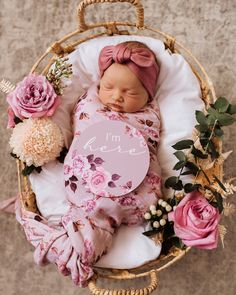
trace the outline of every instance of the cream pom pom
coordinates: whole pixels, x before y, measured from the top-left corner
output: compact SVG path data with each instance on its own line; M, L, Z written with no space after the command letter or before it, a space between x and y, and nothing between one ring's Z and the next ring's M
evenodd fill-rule
M34 165L35 167L41 166L52 160L54 160L59 156L64 144L63 136L59 128L51 119L47 118L39 118L31 119L32 118L25 120L21 123L17 124L13 130L13 132L9 142L13 153L28 166Z

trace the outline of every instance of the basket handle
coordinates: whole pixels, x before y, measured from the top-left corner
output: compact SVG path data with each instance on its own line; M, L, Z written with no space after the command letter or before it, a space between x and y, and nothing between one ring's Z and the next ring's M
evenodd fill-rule
M155 270L152 270L146 274L148 275L149 273L150 277L150 284L146 287L139 289L116 289L112 290L102 289L97 286L96 283L97 278L95 276L89 281L88 286L88 287L90 291L93 295L118 295L147 295L151 293L156 289L158 285L158 281L157 274Z
M78 12L79 27L80 31L84 31L95 26L90 26L85 23L84 12L85 14L85 8L89 5L100 3L104 3L109 2L109 3L122 2L127 2L135 6L136 10L136 27L138 28L142 28L144 25L144 10L142 5L140 2L140 0L84 0L79 4L77 14Z

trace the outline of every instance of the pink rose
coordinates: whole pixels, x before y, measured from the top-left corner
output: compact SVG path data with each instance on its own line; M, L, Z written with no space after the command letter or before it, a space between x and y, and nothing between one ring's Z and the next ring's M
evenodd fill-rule
M47 116L52 116L60 103L60 98L55 92L51 84L47 80L45 76L31 74L23 79L16 87L7 97L7 101L11 107L15 115L21 119L30 118L37 118Z
M146 182L151 185L161 184L160 183L160 178L157 174L150 172L146 177Z
M78 175L88 170L91 166L89 162L88 161L87 157L86 157L82 155L77 155L79 156L74 156L73 161L73 165L74 173Z
M97 167L95 171L92 171L88 180L87 179L89 188L94 194L100 194L98 193L103 192L108 185L109 181L111 181L111 174L101 167Z
M220 215L217 209L208 203L208 201L203 197L201 193L197 192L193 192L186 195L178 205L174 212L169 213L168 217L170 221L174 221L174 230L176 235L182 240L185 245L190 246L196 247L202 249L212 249L217 247L218 235L218 226Z
M64 165L64 174L67 181L73 174L73 170L72 167L71 167L68 165Z

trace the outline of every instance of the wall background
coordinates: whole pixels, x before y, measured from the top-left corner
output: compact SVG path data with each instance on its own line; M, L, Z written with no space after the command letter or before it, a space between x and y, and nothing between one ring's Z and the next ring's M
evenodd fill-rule
M181 0L143 0L146 23L176 37L179 42L187 46L196 56L206 69L214 84L218 96L223 95L236 104L236 13L236 2L232 0L191 0L187 1ZM51 43L68 33L76 29L76 7L80 1L66 0L61 1L55 0L44 1L40 0L0 0L0 79L4 77L15 83L21 80L29 71L32 65ZM53 265L42 268L35 265L33 261L33 248L28 244L22 231L12 215L0 214L0 293L5 295L52 294L62 295L83 294L89 294L88 289L79 289L73 285L70 279L62 277L56 270ZM236 242L235 238L236 230L234 225L235 217L227 218L228 234L225 241L225 251L220 247L214 251L208 251L192 250L188 255L175 265L160 275L161 283L158 294L165 295L169 294L182 295L188 294L197 295L233 295L236 289L236 263L235 252ZM17 191L17 183L15 162L9 157L9 148L7 144L10 134L5 128L7 120L5 97L1 92L0 97L0 145L0 174L1 200L13 196ZM128 19L133 15L134 9L129 5L106 5L89 8L86 19L91 22L113 19ZM224 147L225 151L233 149L236 143L236 130L234 125L226 130ZM232 175L236 176L236 159L234 153L226 163L226 177ZM145 281L135 282L135 287L144 285ZM117 284L112 285L108 280L107 285L119 288ZM129 286L125 283L123 287Z

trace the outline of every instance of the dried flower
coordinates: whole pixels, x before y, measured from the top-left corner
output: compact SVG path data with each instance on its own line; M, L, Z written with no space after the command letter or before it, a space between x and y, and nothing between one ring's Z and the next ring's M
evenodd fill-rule
M69 78L72 74L72 65L68 63L68 58L58 58L55 62L54 66L52 67L47 75L47 78L49 82L53 85L55 91L58 95L62 95L63 94L63 90L65 87L62 82L62 78Z
M224 183L224 184L226 191L227 195L231 195L235 193L236 191L236 186L235 186L232 184L228 183Z
M39 119L31 119L25 120L21 123L17 124L13 130L12 135L10 139L10 145L13 150L13 153L29 166L33 165L37 167L41 166L50 161L55 159L59 156L61 151L63 147L63 137L61 131L57 125L51 120L47 118L41 118Z
M223 205L223 212L225 216L229 216L235 212L236 210L236 208L234 204L224 202Z
M227 232L227 230L225 226L220 224L218 226L219 235L222 243L223 249L224 247L224 238Z

